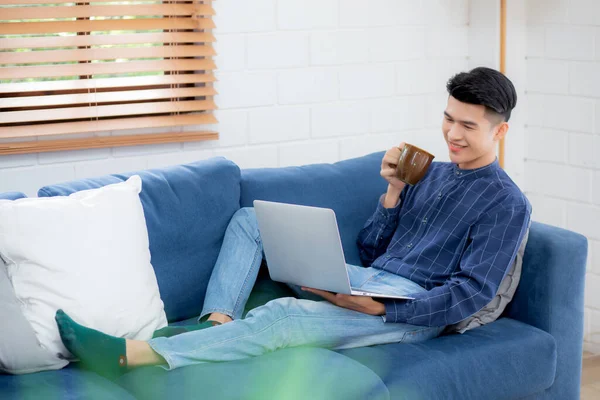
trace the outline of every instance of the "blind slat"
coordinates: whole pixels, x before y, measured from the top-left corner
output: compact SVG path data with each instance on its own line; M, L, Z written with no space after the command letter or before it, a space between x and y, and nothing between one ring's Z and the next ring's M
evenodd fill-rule
M160 60L156 61L141 61L74 64L39 66L0 68L0 79L18 79L69 76L86 75L127 73L136 72L169 71L182 71L211 70L215 69L215 63L211 60Z
M158 99L209 96L215 95L216 91L211 87L193 87L189 88L161 89L122 91L94 93L71 94L65 95L53 95L0 98L0 108L42 107L63 105L86 104L91 104L117 102L145 101Z
M161 33L114 34L65 36L33 37L0 39L0 49L39 48L64 47L77 47L107 45L130 44L155 43L197 43L214 42L215 38L212 34L199 32L163 32Z
M0 5L12 5L35 4L59 4L81 2L79 3L91 2L91 0L86 0L88 1L82 0L0 0ZM97 1L94 1L99 3L103 2L107 3L115 0L101 0ZM184 3L187 0L175 0L175 1Z
M89 133L142 128L157 128L175 126L184 126L214 124L218 122L213 114L198 114L196 115L182 115L150 117L125 118L108 120L94 121L71 122L35 125L10 127L0 127L0 139L6 139L69 134Z
M84 148L88 149L99 148L116 147L151 144L190 142L208 140L214 140L218 139L218 133L213 131L200 131L198 132L175 132L158 134L136 135L105 136L77 139L52 140L0 143L0 155L18 154L49 152L73 150Z
M0 14L0 20L22 20L35 19L68 18L108 17L131 16L190 16L194 14L198 15L207 16L214 15L214 11L211 6L199 4L136 4L134 5L95 5L91 6L87 5L69 6L41 7L20 7L2 8Z
M0 35L37 34L46 34L68 32L86 32L120 30L126 31L145 30L175 30L212 29L215 27L213 19L203 18L196 19L186 18L147 18L149 19L105 20L89 20L67 21L43 22L7 23L0 24Z
M87 118L100 118L130 115L157 114L173 112L184 112L214 110L216 107L213 101L209 100L193 100L191 101L176 101L145 103L122 105L102 105L87 107L78 107L25 111L4 112L0 113L0 124L17 123L24 123L42 121L52 121Z
M58 50L40 51L20 52L0 53L0 63L5 64L44 63L78 61L104 60L117 59L154 58L183 57L204 57L216 55L212 45L191 45L189 46L162 46L140 47L110 48L79 49L75 50Z
M108 89L164 85L185 84L213 82L217 80L213 74L208 73L206 74L190 74L168 75L143 76L116 78L87 79L33 82L0 84L0 94L48 91L77 90Z

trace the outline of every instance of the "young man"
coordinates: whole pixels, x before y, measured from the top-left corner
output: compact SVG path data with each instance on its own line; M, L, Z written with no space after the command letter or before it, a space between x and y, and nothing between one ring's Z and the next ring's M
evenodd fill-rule
M511 81L498 72L487 68L477 68L469 72L456 75L446 84L449 95L442 126L443 135L449 150L451 163L433 163L425 176L417 185L409 187L394 177L400 148L391 148L382 159L381 175L388 183L388 188L357 239L363 267L347 265L352 286L367 291L376 286L400 295L410 295L414 300L375 300L371 298L337 294L307 288L303 290L323 297L326 301L285 298L275 300L253 310L242 320L242 312L258 273L262 258L262 246L253 210L248 208L238 210L228 226L221 251L210 281L201 318L208 318L208 322L198 325L195 331L169 337L173 333L168 327L147 342L112 337L77 324L61 310L57 311L56 319L64 345L88 367L103 374L113 376L133 367L145 365L162 365L170 369L197 363L235 360L260 355L280 348L307 345L338 349L387 343L424 341L438 336L446 326L459 322L478 312L494 298L501 282L511 266L529 223L531 208L525 196L500 167L496 159L496 144L506 135L511 111L516 104L516 93Z

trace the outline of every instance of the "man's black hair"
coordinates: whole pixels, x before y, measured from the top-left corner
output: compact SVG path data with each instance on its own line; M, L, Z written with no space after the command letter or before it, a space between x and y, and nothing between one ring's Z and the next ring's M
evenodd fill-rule
M517 96L516 91L512 83L508 78L498 71L484 67L478 67L468 72L462 72L455 75L449 80L446 86L448 93L453 97L461 102L466 103L485 106L487 111L491 111L500 115L504 121L508 121L510 117L512 109L516 106L517 100Z

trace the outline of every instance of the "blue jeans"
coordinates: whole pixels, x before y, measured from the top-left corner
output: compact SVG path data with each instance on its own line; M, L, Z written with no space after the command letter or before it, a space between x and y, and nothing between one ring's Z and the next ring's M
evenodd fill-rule
M166 360L169 369L200 363L237 360L260 355L282 348L300 346L311 346L335 349L343 349L388 343L424 341L438 336L444 327L429 327L398 323L385 323L385 317L365 314L336 306L328 302L293 298L280 298L254 309L241 319L244 308L257 277L262 259L263 249L253 208L242 208L233 217L226 231L223 244L209 283L201 318L213 312L229 315L233 320L229 323L202 330L194 331L167 338L161 337L150 340L148 345ZM422 287L409 280L382 270L347 265L352 287L369 291L385 290L391 293L401 295L425 291Z

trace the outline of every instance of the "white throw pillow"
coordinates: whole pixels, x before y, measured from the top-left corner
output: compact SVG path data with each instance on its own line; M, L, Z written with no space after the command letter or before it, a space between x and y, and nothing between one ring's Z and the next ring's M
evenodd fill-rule
M63 345L54 318L56 310L61 308L77 322L114 336L144 340L150 339L154 331L168 325L153 268L150 261L149 242L145 218L139 195L142 183L140 176L133 176L126 181L97 189L81 191L70 195L47 198L29 198L12 201L0 201L0 254L7 264L7 272L24 315L31 325L41 345L58 359L73 357Z

